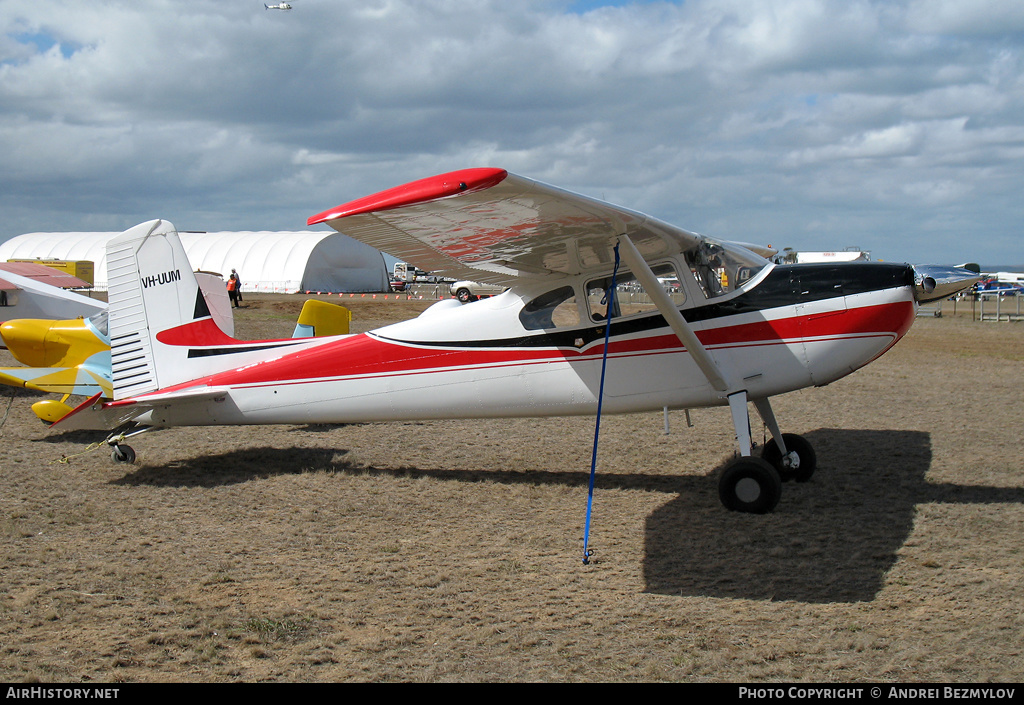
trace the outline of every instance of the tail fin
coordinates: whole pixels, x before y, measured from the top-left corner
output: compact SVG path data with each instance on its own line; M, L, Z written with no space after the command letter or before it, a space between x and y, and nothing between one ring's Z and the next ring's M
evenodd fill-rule
M190 338L207 342L235 342L221 331L214 322L174 226L167 221L153 220L133 227L110 241L107 246L109 321L114 400L122 399L198 378L209 371L189 360L189 346L161 344L158 338L161 334L187 326Z
M310 298L304 304L297 321L292 338L337 336L349 334L351 315L350 310L343 306Z

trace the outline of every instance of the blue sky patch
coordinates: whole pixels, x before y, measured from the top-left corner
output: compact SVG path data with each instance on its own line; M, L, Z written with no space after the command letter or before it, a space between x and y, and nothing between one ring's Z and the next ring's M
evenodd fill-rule
M673 0L576 0L569 5L569 11L578 14L582 14L603 7L619 7L631 5L635 5L650 4L651 2L666 1L670 2Z
M79 47L73 45L61 44L53 37L44 33L26 33L28 32L9 35L17 42L24 45L34 45L39 53L45 53L52 49L55 45L59 47L59 51L64 58L70 58Z

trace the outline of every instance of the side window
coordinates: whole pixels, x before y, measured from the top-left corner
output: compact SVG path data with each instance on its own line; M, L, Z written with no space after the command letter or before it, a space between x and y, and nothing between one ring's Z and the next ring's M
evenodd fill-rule
M576 326L580 324L580 319L575 291L570 285L546 293L536 298L524 306L519 317L525 329L532 330Z
M629 270L620 269L615 278L616 282L615 308L611 312L612 318L649 312L658 310L641 284ZM612 277L610 275L588 282L586 287L588 308L593 321L602 321L607 319L608 313L609 292ZM686 298L675 267L669 263L652 265L652 271L677 307L684 303Z

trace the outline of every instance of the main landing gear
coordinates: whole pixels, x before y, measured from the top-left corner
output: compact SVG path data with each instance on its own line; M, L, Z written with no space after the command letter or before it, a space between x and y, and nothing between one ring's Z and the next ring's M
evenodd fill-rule
M808 482L816 469L816 457L812 446L801 436L794 434L782 434L767 399L754 400L755 407L772 435L772 441L765 445L759 458L752 456L752 449L746 391L741 391L728 396L741 455L724 469L719 482L719 494L722 505L733 511L762 514L773 511L781 496L782 483L787 481Z

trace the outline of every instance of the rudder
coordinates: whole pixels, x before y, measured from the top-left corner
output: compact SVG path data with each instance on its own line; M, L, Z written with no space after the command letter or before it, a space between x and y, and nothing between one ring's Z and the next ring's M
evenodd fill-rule
M205 320L222 335L215 325L174 226L167 221L155 220L135 226L108 242L107 249L109 324L110 330L112 374L115 400L131 397L195 378L198 372L186 361L186 349L160 344L156 337L163 331Z

